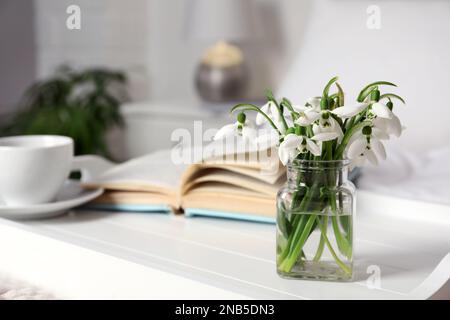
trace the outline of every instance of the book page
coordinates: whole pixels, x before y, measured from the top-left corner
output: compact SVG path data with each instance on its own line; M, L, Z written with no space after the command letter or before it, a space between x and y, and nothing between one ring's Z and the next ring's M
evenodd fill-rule
M89 186L98 186L108 189L136 191L155 191L176 194L178 185L182 175L188 165L184 164L174 164L171 160L171 150L162 150L134 159L125 162L116 166L102 175L94 181L86 185Z
M239 170L235 171L225 169L218 167L219 168L211 167L203 168L184 183L182 187L182 194L186 194L193 189L197 188L199 184L203 184L206 182L212 182L226 184L238 188L243 188L270 196L272 196L278 192L285 180L280 177L275 181L269 183L260 179L254 178L251 176L242 174Z

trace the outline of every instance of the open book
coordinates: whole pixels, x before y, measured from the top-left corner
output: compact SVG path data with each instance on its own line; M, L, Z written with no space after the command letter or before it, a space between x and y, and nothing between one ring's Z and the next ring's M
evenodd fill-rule
M110 209L137 211L148 211L183 212L187 215L202 215L271 222L275 221L276 207L276 194L285 181L285 171L273 150L269 148L265 150L247 150L243 152L232 153L222 152L219 157L213 152L214 148L210 148L196 157L196 149L184 150L181 156L177 154L176 150L162 150L118 165L109 170L93 181L84 186L89 187L102 187L107 191L94 202L93 206Z

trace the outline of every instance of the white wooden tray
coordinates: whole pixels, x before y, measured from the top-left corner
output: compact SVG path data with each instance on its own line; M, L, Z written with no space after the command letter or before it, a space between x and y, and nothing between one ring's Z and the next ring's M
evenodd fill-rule
M160 214L118 213L91 211L77 211L56 219L22 222L0 220L0 271L42 287L62 298L227 299L405 299L450 298L450 207L388 197L362 191L358 195L355 250L357 281L349 283L283 280L275 273L275 226L263 224L205 218L190 218Z

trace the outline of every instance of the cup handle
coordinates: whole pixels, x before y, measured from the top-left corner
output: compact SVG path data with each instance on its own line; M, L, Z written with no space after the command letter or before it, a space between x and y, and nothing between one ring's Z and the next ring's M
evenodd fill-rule
M106 171L114 166L114 163L107 160L99 156L91 155L86 155L82 156L77 156L73 159L71 171L81 171L81 183L88 183L102 174Z

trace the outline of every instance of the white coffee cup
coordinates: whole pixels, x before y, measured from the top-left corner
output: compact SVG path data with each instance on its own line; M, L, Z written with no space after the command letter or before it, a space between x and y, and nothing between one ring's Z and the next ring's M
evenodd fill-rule
M17 136L0 138L0 205L15 206L19 206L46 203L53 201L55 197L72 170L83 170L83 167L92 167L92 160L96 160L94 156L74 157L74 144L72 139L64 136L48 135L30 135L28 136Z

